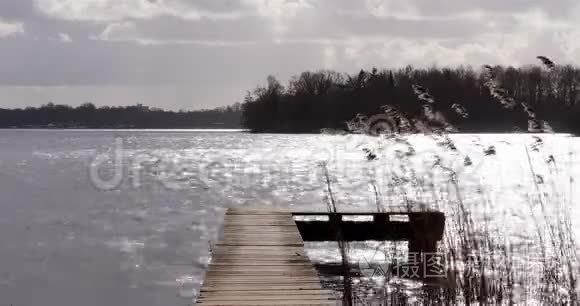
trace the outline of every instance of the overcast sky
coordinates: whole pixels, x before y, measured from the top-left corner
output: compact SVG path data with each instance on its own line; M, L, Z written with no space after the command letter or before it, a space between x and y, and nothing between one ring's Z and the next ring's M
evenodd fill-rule
M352 73L362 68L436 65L441 66L496 64L522 65L535 62L535 55L546 55L558 62L577 64L580 59L580 1L576 0L390 0L95 0L0 0L0 107L36 106L50 101L75 105L88 101L101 105L125 105L139 103L171 109L197 109L229 104L243 99L245 91L265 82L266 75L272 74L284 80L305 70L332 69Z

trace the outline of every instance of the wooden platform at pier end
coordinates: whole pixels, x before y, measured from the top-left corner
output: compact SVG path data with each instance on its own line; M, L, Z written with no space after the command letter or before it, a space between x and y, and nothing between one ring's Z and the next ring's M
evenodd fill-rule
M206 274L204 283L197 301L198 305L337 305L331 291L322 289L318 273L305 255L304 244L291 212L271 209L255 209L232 208L227 211L224 222L223 237L213 248L212 261Z

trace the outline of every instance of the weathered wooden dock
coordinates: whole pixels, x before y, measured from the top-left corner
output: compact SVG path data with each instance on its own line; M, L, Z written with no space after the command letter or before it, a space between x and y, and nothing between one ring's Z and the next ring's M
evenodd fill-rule
M336 305L331 291L322 289L318 274L304 252L304 243L293 219L293 214L287 211L266 209L229 209L225 215L223 238L214 246L212 258L197 304L202 305Z
M437 243L443 236L445 217L441 212L420 208L391 208L386 212L377 213L365 212L336 213L320 212L295 212L284 209L262 208L230 208L226 213L224 222L223 237L214 247L211 262L197 302L198 305L337 305L332 291L323 289L317 272L305 254L303 241L335 241L339 239L343 241L384 240L407 240L409 244L409 252L426 253L435 252ZM362 217L364 222L355 218Z
M335 213L321 212L293 212L294 217L317 217L316 220L296 221L297 226L302 237L306 241L337 241L337 228L340 232L340 239L344 241L408 241L408 252L418 254L436 252L437 242L442 239L445 226L445 217L442 212L419 206L408 207L398 206L389 208L383 212L339 212ZM355 219L358 218L367 218L363 221Z

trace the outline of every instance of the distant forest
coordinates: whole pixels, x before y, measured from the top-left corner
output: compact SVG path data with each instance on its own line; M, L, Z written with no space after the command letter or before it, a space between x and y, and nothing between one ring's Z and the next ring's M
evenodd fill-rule
M433 117L443 118L462 132L503 132L526 131L535 132L544 131L542 123L548 124L557 132L580 132L580 69L570 66L557 66L544 57L537 57L543 61L543 66L527 66L519 68L495 66L485 66L478 70L468 67L416 69L412 67L392 70L361 70L359 74L348 75L332 71L305 72L292 78L285 87L275 77L269 76L266 84L248 93L242 106L243 114L242 122L245 128L255 132L318 132L322 129L346 130L348 122L355 118L367 118L373 115L395 110L411 121L429 119L428 113L438 115Z
M119 107L97 107L91 103L86 103L76 107L49 103L38 108L30 107L23 109L0 109L0 128L134 128L138 129L175 128L241 128L241 107L239 103L229 106L209 110L189 111L168 111L139 104L133 106Z

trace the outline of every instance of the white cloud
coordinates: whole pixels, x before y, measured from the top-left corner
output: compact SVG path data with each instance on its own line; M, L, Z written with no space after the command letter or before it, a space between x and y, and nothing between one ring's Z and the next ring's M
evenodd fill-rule
M69 43L73 41L70 35L65 33L59 33L58 36L60 41L67 43Z
M189 44L194 45L200 45L222 47L249 45L254 43L251 41L237 41L233 42L220 40L183 39L164 39L149 37L141 33L135 22L127 21L122 22L117 22L107 25L101 33L97 35L91 35L89 38L93 40L116 42L133 42L142 45L154 46L157 45L185 45Z
M130 19L150 19L162 16L169 16L187 19L198 20L202 18L222 19L235 18L241 14L235 11L231 12L213 12L196 7L187 1L181 0L70 0L35 0L35 6L42 13L51 17L66 20L90 21L103 22L120 21Z
M0 75L0 84L133 84L153 84L205 78L208 71L215 74L218 81L224 74L232 77L220 83L228 95L235 86L242 93L269 74L277 74L282 80L304 70L325 68L354 73L362 68L378 67L425 66L436 64L440 66L494 64L520 65L536 62L535 55L547 55L560 63L580 63L580 23L575 16L580 16L580 3L576 0L520 0L516 1L494 0L447 0L443 1L419 0L191 0L0 0L0 11L7 20L18 20L24 23L0 23L0 38L26 32L28 39L3 40L8 52L14 52L16 60L0 62L0 70L11 72ZM64 71L56 76L45 67L50 64ZM63 43L46 43L57 41L67 42L75 38L75 49ZM47 54L56 59L48 63L42 60ZM72 51L79 62L70 62ZM23 3L34 3L32 9ZM206 86L198 86L198 90L204 91ZM150 61L161 57L164 61Z
M207 1L173 0L33 0L38 11L45 15L56 19L63 20L94 22L105 24L127 22L146 21L164 17L168 17L191 21L210 20L237 20L247 17L256 18L265 22L264 28L269 30L273 36L283 35L292 30L292 21L309 9L312 13L314 7L309 0L233 0L229 1L213 0L214 4ZM234 32L238 29L230 29Z
M134 40L139 36L135 22L126 21L124 22L118 22L112 23L106 26L102 33L96 36L91 37L96 40L113 41Z
M282 34L290 30L290 25L291 21L304 11L308 9L312 9L314 7L306 0L296 0L292 1L282 0L243 0L243 2L246 6L254 8L254 9L259 16L266 17L272 21L272 25L275 34Z
M1 20L0 21L0 38L2 38L25 33L24 24L20 22L5 22Z
M560 48L567 58L572 62L578 63L578 59L580 58L580 22L577 18L573 18L570 23L560 25L557 31L555 39L556 46ZM580 6L575 9L570 11L573 16L577 16L580 12Z
M408 1L386 0L388 1L380 0L365 0L366 12L373 16L382 17L392 17L406 19L416 19L421 17L417 6L412 3L413 2Z
M331 69L336 66L337 62L337 51L335 47L328 45L323 48L323 64L325 69Z

